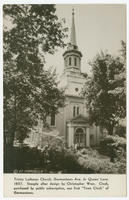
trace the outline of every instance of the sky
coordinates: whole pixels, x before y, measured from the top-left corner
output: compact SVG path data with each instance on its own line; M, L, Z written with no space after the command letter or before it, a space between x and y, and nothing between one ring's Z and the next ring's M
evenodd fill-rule
M112 4L108 5L104 4L69 4L61 5L60 4L56 5L56 9L57 8L56 12L59 19L65 18L66 22L66 25L69 29L68 35L70 35L71 22L72 18L72 7L75 11L75 20L76 34L77 44L79 48L83 55L81 63L81 71L90 74L91 69L88 63L94 58L96 54L102 50L104 51L106 50L113 55L117 56L121 47L120 41L122 40L126 41L126 8L124 5L116 4ZM46 55L46 67L52 66L52 67L56 68L57 74L60 75L63 71L64 64L62 55L66 48L64 49L59 48L57 52L53 55ZM70 42L69 41L70 37L66 38L66 43Z

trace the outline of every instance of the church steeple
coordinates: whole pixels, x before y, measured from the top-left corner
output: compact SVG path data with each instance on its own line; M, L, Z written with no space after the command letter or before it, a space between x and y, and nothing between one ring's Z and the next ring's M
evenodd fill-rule
M71 29L70 42L71 45L77 46L76 39L76 33L74 19L74 8L72 11L72 24Z
M81 60L82 54L78 49L78 48L76 40L75 22L74 21L74 8L72 11L72 23L71 27L70 42L68 43L67 50L65 51L63 55L64 59L64 69L65 73L66 71L69 72L67 71L73 72L74 70L74 73L78 73L79 72L80 74L81 68Z

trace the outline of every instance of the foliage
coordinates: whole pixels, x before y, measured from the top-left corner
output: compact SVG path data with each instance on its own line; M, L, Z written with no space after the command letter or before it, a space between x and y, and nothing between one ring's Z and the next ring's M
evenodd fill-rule
M83 171L83 167L81 167L77 161L73 152L72 151L65 148L64 139L58 136L54 136L54 133L53 136L48 136L50 135L45 136L45 134L42 138L42 145L38 144L37 143L37 148L40 149L42 156L42 160L44 160L43 170L44 168L48 168L44 170L46 171L47 169L47 172L64 173L74 173L78 172L82 173Z
M18 172L27 173L27 170L31 170L33 171L37 170L37 172L42 173L79 173L92 174L96 173L107 174L122 174L126 173L126 162L125 151L120 151L120 148L119 150L116 157L114 162L110 162L110 158L101 154L96 150L90 149L92 148L86 149L76 150L70 149L66 149L63 144L63 141L60 141L60 144L58 139L54 139L52 143L51 142L49 146L47 145L45 146L41 149L37 149L37 147L29 148L31 147L14 148L13 152L9 152L10 157L5 157L5 164L4 168L5 172L12 173L13 171Z
M125 148L126 146L126 139L122 137L117 136L119 135L115 135L111 136L109 135L107 136L106 137L106 138L114 140L113 141L113 143L112 144L116 147L121 147Z
M29 170L42 167L44 160L43 160L41 152L36 148L29 148L28 146L24 146L20 148L19 147L15 147L11 148L8 146L5 151L4 162L4 172L7 173L13 173L15 169L15 172L20 172L18 171L24 172L24 170Z
M108 174L121 174L126 173L126 159L124 154L124 157L121 153L118 157L118 154L115 162L110 162L110 158L106 156L104 156L100 154L95 150L91 149L84 149L82 150L77 152L76 155L78 163L86 169L90 169L91 170L95 173Z
M126 138L126 127L122 125L117 126L115 128L115 132L114 130L115 134L115 135L119 135L117 136Z
M4 132L10 136L10 144L12 144L14 139L15 134L21 142L25 138L33 126L37 124L38 117L45 123L46 121L46 117L52 113L57 113L58 107L63 106L64 102L64 98L63 91L58 91L55 72L45 71L44 67L45 63L45 53L49 53L53 54L58 47L64 47L64 43L63 40L66 35L66 28L64 28L63 21L61 23L56 15L56 10L54 5L46 5L48 4L40 5L4 5L3 9L4 13L4 19L5 19L3 39L4 41ZM11 25L7 26L9 21Z
M100 52L102 53L98 54L90 64L92 67L92 74L94 74L90 77L87 77L83 93L86 99L87 106L91 123L95 123L95 124L105 128L107 129L108 133L112 135L114 126L119 125L120 120L121 118L125 118L126 114L126 98L125 83L126 79L125 72L125 59L121 58L121 56L117 57L113 57L111 54ZM123 50L125 48L125 44L123 41L122 44L122 51L125 56L125 50Z
M122 157L123 159L123 156L126 160L126 139L122 137L120 137L117 135L112 135L114 136L108 135L105 137L104 137L100 144L100 146L99 153L109 156L111 161L114 162L114 160L119 159L120 161Z
M69 151L66 149L61 145L57 145L55 141L51 146L46 145L42 150L35 147L31 148L27 146L25 148L24 146L20 148L18 147L13 148L13 150L11 150L7 148L5 152L4 168L4 172L8 173L17 172L27 173L28 169L30 172L30 170L34 171L36 170L40 173L83 173L84 171L83 167L80 166L75 157L73 153L74 152Z

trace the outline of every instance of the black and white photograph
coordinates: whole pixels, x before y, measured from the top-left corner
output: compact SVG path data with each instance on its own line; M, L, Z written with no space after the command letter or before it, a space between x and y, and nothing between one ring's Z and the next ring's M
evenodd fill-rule
M3 122L3 147L4 173L19 174L126 174L126 67L126 4L3 4L3 113L4 117Z

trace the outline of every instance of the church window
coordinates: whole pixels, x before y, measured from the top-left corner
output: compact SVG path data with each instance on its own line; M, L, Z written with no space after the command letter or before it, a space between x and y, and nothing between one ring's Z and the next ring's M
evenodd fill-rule
M79 107L77 107L77 115L79 115Z
M74 105L73 110L73 117L75 117L76 113L76 107Z
M74 49L77 49L77 46L74 45Z
M77 66L77 58L74 58L74 65Z
M77 130L75 132L74 144L78 147L85 147L86 143L86 136L83 129L81 128L77 128Z
M51 117L51 126L55 126L55 114L52 114Z
M74 106L73 109L73 117L77 116L78 114L79 116L79 106Z
M69 64L71 67L71 56L69 59Z
M83 133L84 132L82 128L77 128L76 131L76 133Z

